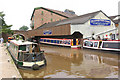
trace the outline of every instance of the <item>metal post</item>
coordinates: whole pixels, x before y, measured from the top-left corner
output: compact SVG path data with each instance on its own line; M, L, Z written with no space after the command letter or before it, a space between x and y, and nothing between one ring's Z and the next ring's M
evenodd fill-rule
M119 33L118 38L120 41L120 23L119 21L118 31L118 35Z
M39 49L40 52L40 37L37 37L37 41Z

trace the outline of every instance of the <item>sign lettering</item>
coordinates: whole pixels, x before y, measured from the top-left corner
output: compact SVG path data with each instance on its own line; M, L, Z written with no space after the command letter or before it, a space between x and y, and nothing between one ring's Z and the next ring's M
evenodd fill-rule
M44 31L43 32L44 35L52 34L52 31L48 30Z
M91 25L97 25L110 26L111 25L111 21L110 20L102 19L91 19L90 22Z

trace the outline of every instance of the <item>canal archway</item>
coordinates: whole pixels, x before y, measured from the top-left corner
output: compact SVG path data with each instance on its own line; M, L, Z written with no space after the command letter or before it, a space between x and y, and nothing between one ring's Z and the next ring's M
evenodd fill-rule
M12 37L16 38L14 39L20 38L18 39L26 40L26 39L25 35L21 34L17 33L19 34L13 34Z

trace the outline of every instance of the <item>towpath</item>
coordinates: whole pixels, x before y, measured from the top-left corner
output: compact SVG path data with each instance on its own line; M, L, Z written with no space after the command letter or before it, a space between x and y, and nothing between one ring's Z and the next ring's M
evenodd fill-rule
M0 80L3 78L12 78L16 77L17 78L21 78L21 76L13 61L10 55L6 49L6 46L4 46L2 47L0 43Z

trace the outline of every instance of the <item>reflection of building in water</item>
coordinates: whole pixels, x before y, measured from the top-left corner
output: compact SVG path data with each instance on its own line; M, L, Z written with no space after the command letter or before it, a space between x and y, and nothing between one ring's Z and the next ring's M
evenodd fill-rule
M85 61L86 60L90 60L88 61L92 60L94 62L99 63L97 64L101 63L102 60L99 56L91 54L85 54L83 56Z
M57 55L67 58L71 58L76 57L77 59L80 53L79 50L67 48L63 47L52 46L46 45L48 46L44 45L41 45L41 49L45 51L45 53ZM44 47L45 47L45 48L44 49ZM53 50L53 48L54 48L54 49Z
M92 60L93 62L97 62L99 64L106 64L111 65L118 66L118 60L113 58L100 56L91 54L84 54L83 56L84 58L82 59L87 60Z
M102 77L106 77L112 73L110 72L116 72L117 75L119 73L115 70L118 70L118 62L117 58L113 58L105 57L99 55L89 54L83 54L83 59L82 63L78 66L72 63L71 66L71 70L72 74L85 75L86 77L90 77L90 78L94 77L98 78Z
M75 78L79 77L80 78L82 76L88 78L102 78L106 77L111 74L115 72L116 76L118 73L117 74L118 68L118 59L117 55L113 54L97 52L90 50L76 50L68 48L65 48L61 47L61 48L53 46L50 46L46 47L41 47L41 49L45 51L46 54L45 54L47 61L47 66L44 68L40 70L36 71L31 71L25 70L27 71L21 70L19 71L22 73L23 77L30 77L35 78L40 77L38 78L46 77L50 77L48 78L55 76L53 77L58 77L58 75L62 76L63 77L67 77L71 75L77 77Z
M55 74L58 72L61 72L61 70L70 71L71 61L70 62L69 58L65 58L61 56L51 55L45 55L47 60L47 66L44 68L37 71L32 71L24 70L20 70L21 74L22 72L23 77L27 78L25 77L32 78L30 77L34 78L39 77L40 78L41 77L45 77L43 76Z

